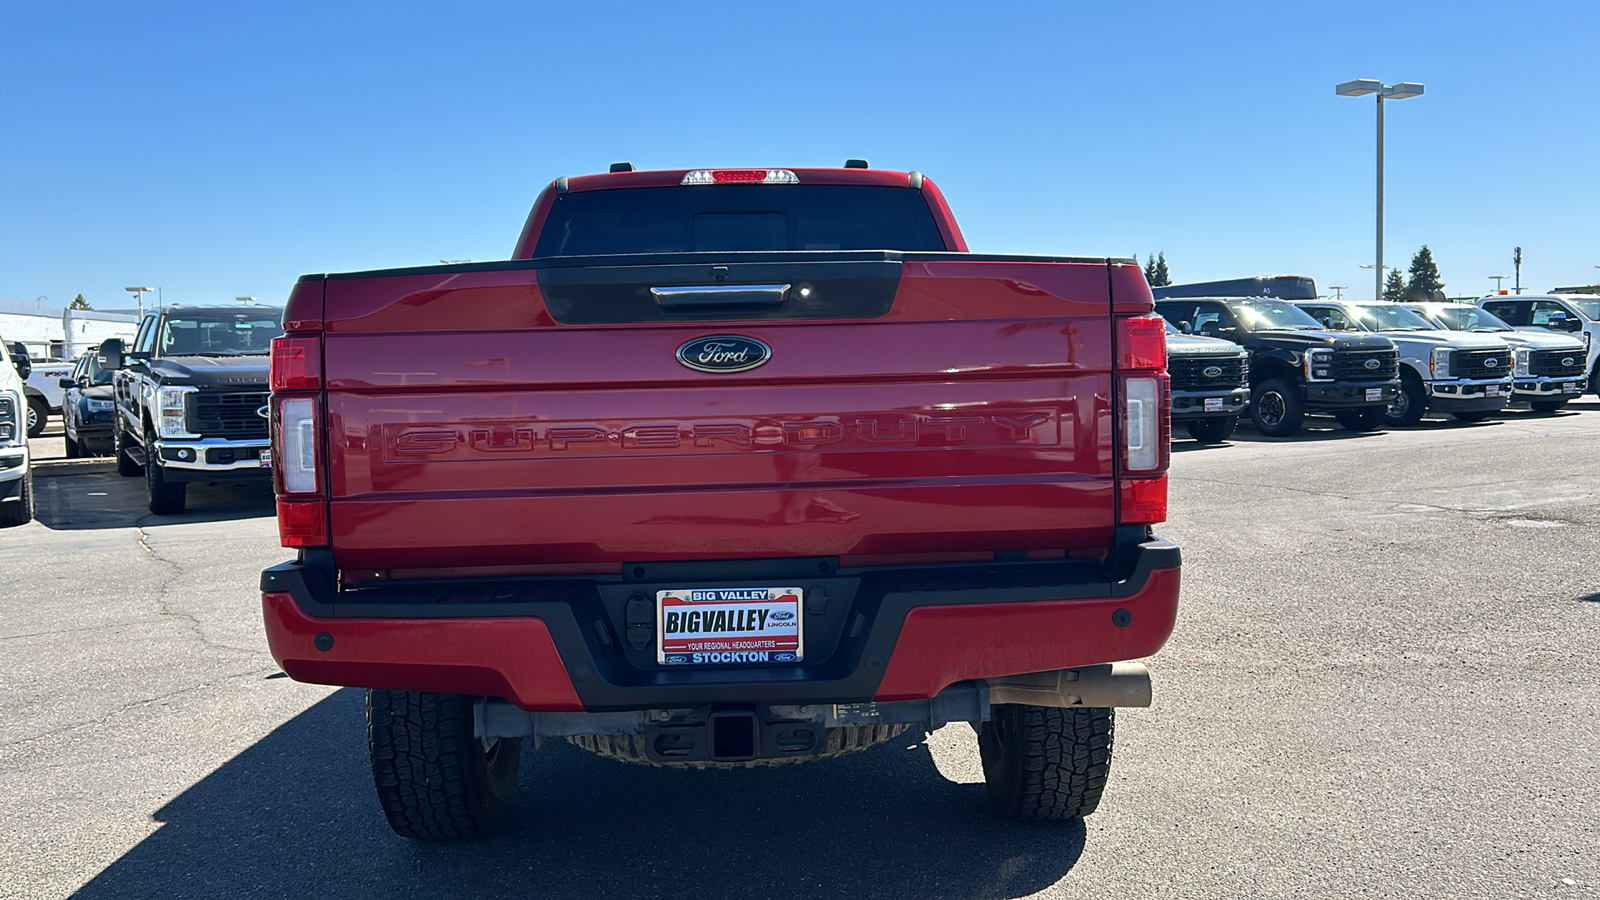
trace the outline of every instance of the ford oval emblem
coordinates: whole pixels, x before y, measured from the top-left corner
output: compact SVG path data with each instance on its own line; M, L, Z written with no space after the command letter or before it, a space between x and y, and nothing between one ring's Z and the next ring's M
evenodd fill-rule
M263 405L256 410L256 414L260 417L264 419L270 418L270 407L267 405Z
M1217 378L1221 376L1223 370L1218 366L1208 366L1202 370L1202 376L1209 378Z
M1575 359L1571 357L1566 357L1561 359L1561 365L1564 367L1572 367L1575 363Z
M1484 362L1485 367L1489 368L1493 368L1499 365L1497 358L1487 357Z
M676 355L681 364L694 370L711 373L728 373L746 371L759 367L769 360L772 354L770 346L757 339L736 335L714 335L695 339L685 343L678 348Z
M1367 359L1363 364L1366 369L1371 370L1375 370L1379 368L1381 364L1380 360L1376 359Z

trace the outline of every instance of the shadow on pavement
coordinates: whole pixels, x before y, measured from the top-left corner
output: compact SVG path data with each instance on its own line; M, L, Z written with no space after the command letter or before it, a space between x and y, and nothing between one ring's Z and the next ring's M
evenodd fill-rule
M1082 822L1029 826L999 820L990 812L983 785L951 783L939 774L922 739L909 735L852 757L762 770L686 771L645 768L596 757L562 742L549 742L523 759L517 816L503 836L476 843L423 844L394 837L381 817L366 762L362 691L346 689L333 694L231 760L155 814L162 827L86 884L79 897L278 896L508 896L700 898L743 897L893 897L1012 898L1036 893L1067 875L1082 854L1087 836Z
M275 506L270 484L191 484L187 491L187 507L184 513L168 516L153 516L147 507L144 479L139 477L126 478L111 472L34 477L35 520L53 530L72 530L132 527L136 525L192 523L275 516Z

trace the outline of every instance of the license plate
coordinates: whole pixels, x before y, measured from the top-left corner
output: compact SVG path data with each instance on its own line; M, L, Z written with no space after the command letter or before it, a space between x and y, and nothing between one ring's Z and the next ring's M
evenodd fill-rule
M1567 382L1569 383L1564 383L1562 389L1563 393L1579 393L1579 384L1574 382Z
M1204 411L1219 411L1223 409L1223 402L1222 398L1204 398Z
M1500 396L1500 385L1487 385L1485 388L1486 397L1496 397Z
M265 449L261 449L258 456L261 466L270 467L272 463L272 452L270 448Z
M1368 401L1378 401L1383 399L1383 388L1368 388L1365 392L1365 399Z
M803 590L790 587L731 587L657 591L657 662L666 665L787 664L803 660Z

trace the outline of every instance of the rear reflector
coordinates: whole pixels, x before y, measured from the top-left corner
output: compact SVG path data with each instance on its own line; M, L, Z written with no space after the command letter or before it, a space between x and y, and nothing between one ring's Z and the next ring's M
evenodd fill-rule
M320 337L278 337L271 342L271 352L269 381L272 391L320 389Z
M799 180L795 173L789 170L757 169L735 169L733 170L699 170L688 172L681 181L682 185L726 184L739 183L787 184L798 184Z
M1167 517L1167 474L1162 474L1153 478L1124 478L1121 483L1120 522L1124 524L1157 524L1165 521Z
M1120 356L1120 367L1124 370L1164 371L1167 366L1165 323L1158 315L1121 318L1118 324L1118 348Z
M320 499L310 500L293 500L280 497L275 501L281 545L285 547L319 547L328 545L326 502Z

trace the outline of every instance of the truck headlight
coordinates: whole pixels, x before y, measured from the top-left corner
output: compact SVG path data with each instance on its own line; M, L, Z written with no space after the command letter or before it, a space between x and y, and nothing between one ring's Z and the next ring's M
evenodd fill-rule
M86 410L91 413L96 412L110 412L113 408L113 401L109 400L93 399L86 399Z
M1332 369L1333 353L1331 349L1320 348L1308 350L1304 362L1307 380L1324 381L1332 380Z
M9 442L15 440L17 435L17 411L19 406L14 394L9 392L0 392L0 443Z
M195 391L193 387L182 387L162 386L157 389L157 427L161 438L180 438L193 437L187 429L186 416L186 398Z
M1514 350L1514 375L1517 377L1531 377L1530 363L1531 355L1531 350L1528 348L1519 348Z
M1430 364L1431 375L1436 379L1450 378L1450 360L1451 348L1445 347L1437 347L1433 349Z

